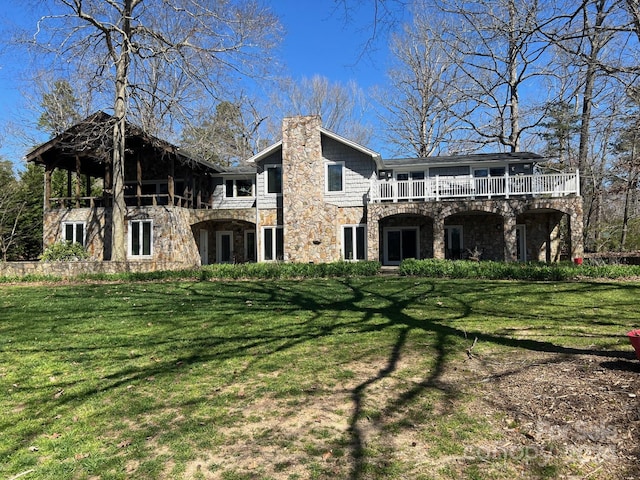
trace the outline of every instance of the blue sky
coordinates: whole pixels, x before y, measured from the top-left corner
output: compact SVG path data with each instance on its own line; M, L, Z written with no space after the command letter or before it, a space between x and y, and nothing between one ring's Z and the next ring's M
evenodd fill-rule
M279 52L288 74L295 79L312 76L316 74L326 77L333 82L354 80L364 90L384 82L385 74L386 38L380 34L375 43L375 49L364 52L364 45L371 38L372 6L368 1L358 7L358 0L351 0L348 4L356 8L345 17L341 2L334 0L272 0L271 8L280 19L285 33ZM22 69L27 63L3 43L5 47L0 52L0 128L4 129L9 122L16 121L26 102L21 92L29 88L22 78L24 73ZM0 33L5 35L15 26L28 27L34 31L39 12L25 7L24 0L3 0L3 18L0 22ZM0 148L0 155L15 162L19 166L21 157L26 153L28 147L17 145L13 142L11 133L3 133L4 140Z

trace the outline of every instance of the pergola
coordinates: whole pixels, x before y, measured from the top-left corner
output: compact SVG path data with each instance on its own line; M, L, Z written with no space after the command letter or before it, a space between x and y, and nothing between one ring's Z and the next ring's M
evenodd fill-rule
M105 112L99 111L26 154L26 160L45 166L44 209L50 209L54 199L60 206L75 207L110 206L112 195L112 172L111 159L114 118ZM127 202L139 205L150 203L154 205L159 201L159 195L144 195L143 190L143 178L156 175L166 180L167 191L162 200L162 204L179 205L198 209L202 204L202 186L194 181L194 174L201 178L213 173L221 172L219 168L207 162L194 159L179 151L178 147L145 132L137 126L126 123L125 183L135 183L135 195L126 198ZM67 197L52 199L52 174L55 169L67 170ZM103 194L100 198L91 195L91 178L99 178L103 180ZM183 191L177 193L175 182L176 170L180 170L188 177ZM86 191L83 195L81 179L86 176ZM77 179L74 192L72 192L73 174Z

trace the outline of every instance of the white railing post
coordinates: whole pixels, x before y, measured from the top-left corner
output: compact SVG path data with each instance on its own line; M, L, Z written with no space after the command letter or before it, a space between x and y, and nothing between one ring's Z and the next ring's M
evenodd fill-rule
M508 171L508 167L505 171L505 187L504 185L505 193L505 198L508 199L510 194L510 177Z
M576 182L575 186L576 194L578 195L582 194L580 192L580 173L579 169L576 169L576 173L575 182Z
M439 176L438 174L435 178L435 191L436 201L439 201L440 199L440 191Z

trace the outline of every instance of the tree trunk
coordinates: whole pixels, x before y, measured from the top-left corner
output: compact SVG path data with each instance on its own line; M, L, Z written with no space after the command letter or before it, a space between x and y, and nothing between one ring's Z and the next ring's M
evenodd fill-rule
M619 251L623 253L628 230L629 208L630 199L631 193L631 185L627 185L625 193L625 199L623 215L623 219L621 236L620 241Z
M112 165L113 197L112 220L112 261L125 261L127 256L125 226L126 210L126 204L124 196L125 168L127 96L128 74L130 59L130 45L129 41L132 0L125 0L122 33L122 42L116 64L114 116Z

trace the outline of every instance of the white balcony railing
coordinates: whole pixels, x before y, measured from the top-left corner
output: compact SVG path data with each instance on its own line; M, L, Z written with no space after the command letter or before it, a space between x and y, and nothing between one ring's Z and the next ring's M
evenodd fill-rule
M544 174L534 175L508 175L497 177L483 177L461 176L452 177L440 176L417 180L372 180L371 201L376 202L389 201L393 202L402 201L428 201L457 198L466 199L490 199L494 197L507 198L514 196L532 195L537 196L545 195L555 197L579 194L579 171L571 173Z

